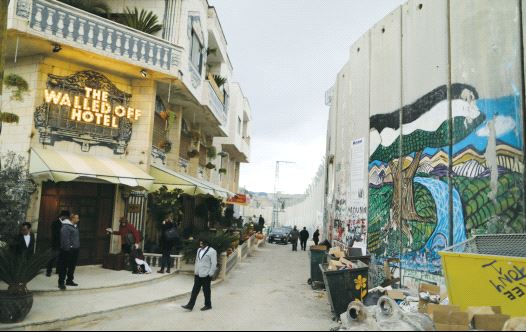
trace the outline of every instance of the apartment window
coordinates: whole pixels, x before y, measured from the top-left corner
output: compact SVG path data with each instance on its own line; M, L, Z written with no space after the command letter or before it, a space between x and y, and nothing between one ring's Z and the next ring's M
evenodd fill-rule
M156 99L156 106L154 122L153 135L152 144L159 148L164 148L163 144L166 140L166 131L167 121L161 117L161 113L166 112L166 109L161 99L158 96Z
M203 60L203 46L198 37L196 32L192 29L191 38L190 59L191 62L198 70L200 74L202 70Z

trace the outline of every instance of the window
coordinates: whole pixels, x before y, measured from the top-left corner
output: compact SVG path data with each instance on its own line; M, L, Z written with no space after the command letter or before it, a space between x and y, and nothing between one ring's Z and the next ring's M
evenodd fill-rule
M166 117L166 109L161 99L158 96L156 99L156 105L154 121L153 136L152 144L159 148L164 148L163 144L165 143L166 139L166 132L167 122L165 118L164 120L161 114L164 114Z
M242 135L242 121L240 117L238 117L238 131L239 135Z
M203 46L200 41L198 37L196 32L192 29L191 37L190 58L191 63L198 69L198 70L200 74L202 70L203 60L203 53L202 55Z

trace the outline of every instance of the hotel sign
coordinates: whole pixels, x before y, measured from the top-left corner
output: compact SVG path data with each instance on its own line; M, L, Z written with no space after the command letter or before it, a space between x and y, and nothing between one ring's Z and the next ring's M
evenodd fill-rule
M138 120L142 113L141 110L123 106L119 104L113 107L108 98L108 92L87 87L84 87L85 92L84 96L75 95L71 96L67 93L54 90L45 89L45 102L62 107L64 106L70 108L69 119L73 121L99 125L107 127L118 128L119 123L119 119L124 117L133 122Z
M58 141L71 141L81 145L83 151L89 151L91 146L96 145L106 146L112 148L115 154L124 154L132 133L132 124L140 119L142 111L131 106L130 102L132 95L118 89L108 78L101 74L93 71L83 71L70 76L64 76L48 75L48 79L44 93L44 103L38 107L35 113L35 126L39 130L41 143L51 145Z

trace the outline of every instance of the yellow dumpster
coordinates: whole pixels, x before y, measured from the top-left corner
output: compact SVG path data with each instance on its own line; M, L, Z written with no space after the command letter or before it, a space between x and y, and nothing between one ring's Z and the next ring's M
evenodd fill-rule
M514 235L482 235L440 252L444 269L449 296L450 304L459 306L464 310L471 306L501 306L504 314L516 317L526 316L526 234L518 234Z

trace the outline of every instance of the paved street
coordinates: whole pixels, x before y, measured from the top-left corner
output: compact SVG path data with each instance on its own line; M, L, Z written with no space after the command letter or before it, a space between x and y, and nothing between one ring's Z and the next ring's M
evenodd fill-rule
M317 330L327 331L336 324L331 320L330 307L323 292L314 292L307 284L308 274L308 252L292 252L290 246L272 245L268 244L255 252L253 257L238 265L227 280L214 288L212 292L213 310L205 313L198 310L203 304L204 300L201 293L194 311L189 314L179 306L186 303L186 299L162 305L138 309L103 320L77 326L72 326L69 330L128 330L132 329L151 330Z

